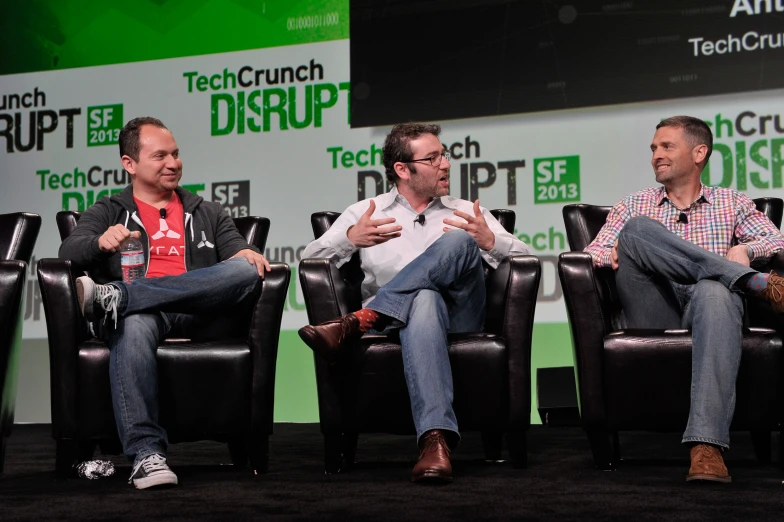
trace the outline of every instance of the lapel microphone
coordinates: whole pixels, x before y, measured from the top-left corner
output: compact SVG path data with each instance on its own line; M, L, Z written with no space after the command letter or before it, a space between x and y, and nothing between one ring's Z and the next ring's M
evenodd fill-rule
M678 223L688 224L688 217L686 213L682 212L681 212L677 220Z
M161 208L160 211L160 217L165 220L166 216L166 210L165 208Z
M424 214L420 214L415 217L414 222L415 224L418 223L421 225L424 225L425 223L425 216Z

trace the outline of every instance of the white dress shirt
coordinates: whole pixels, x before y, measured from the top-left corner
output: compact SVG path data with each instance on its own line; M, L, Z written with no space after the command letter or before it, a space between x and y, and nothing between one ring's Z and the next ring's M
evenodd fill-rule
M415 221L418 215L406 199L394 188L389 192L373 198L376 206L372 219L395 218L396 222L390 225L402 225L401 236L371 247L360 248L352 244L346 235L349 227L355 224L370 206L370 199L357 202L346 209L324 235L309 244L304 251L302 257L328 258L336 261L338 267L347 262L354 253L359 250L364 279L362 286L363 305L367 305L381 287L388 283L397 273L444 234L444 219L463 220L452 212L458 210L474 216L473 206L471 202L450 196L437 197L421 212L425 217L424 226ZM512 234L508 233L486 208L479 207L496 239L491 251L480 250L482 257L491 267L496 268L507 256L530 254L530 248Z

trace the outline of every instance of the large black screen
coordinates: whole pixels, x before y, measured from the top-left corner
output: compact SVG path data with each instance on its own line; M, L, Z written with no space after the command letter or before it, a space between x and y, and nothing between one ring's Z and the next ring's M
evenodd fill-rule
M581 107L776 88L784 87L784 0L680 0L634 1L484 0L350 0L352 127L383 125L412 120L429 121Z

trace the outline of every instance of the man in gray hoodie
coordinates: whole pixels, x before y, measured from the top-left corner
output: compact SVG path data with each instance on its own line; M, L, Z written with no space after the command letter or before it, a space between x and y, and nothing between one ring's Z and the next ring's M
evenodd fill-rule
M229 311L237 318L238 306L245 310L260 289L260 280L270 268L266 259L240 235L232 220L219 206L181 188L182 162L174 136L159 119L144 117L132 120L122 129L119 139L122 165L132 178L132 183L119 194L103 198L82 214L75 231L60 245L59 257L71 260L92 275L76 279L76 288L79 305L86 319L95 321L109 314L100 329L110 348L110 380L115 418L124 453L134 463L129 483L140 489L156 486L177 484L177 477L166 464L167 434L158 422L156 350L164 337L192 337L218 336L233 327L232 322L216 316L218 311ZM141 240L145 256L145 277L123 283L120 248L131 237Z

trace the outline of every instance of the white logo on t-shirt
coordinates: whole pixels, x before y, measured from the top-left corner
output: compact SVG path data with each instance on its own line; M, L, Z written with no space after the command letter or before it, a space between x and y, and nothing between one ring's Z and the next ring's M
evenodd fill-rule
M160 217L159 222L159 226L160 230L153 235L152 234L152 239L157 240L165 236L169 238L177 239L181 237L178 233L174 231L169 229L168 225L164 219Z

